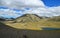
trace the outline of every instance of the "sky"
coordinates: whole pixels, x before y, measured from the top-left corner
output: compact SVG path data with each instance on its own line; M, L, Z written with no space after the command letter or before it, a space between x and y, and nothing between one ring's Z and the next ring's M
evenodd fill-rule
M23 15L24 14L36 14L40 16L45 16L49 17L56 16L60 16L60 0L0 0L0 17L10 18L13 17L11 18L16 18Z
M60 6L60 0L42 0L46 6L52 7L55 6Z

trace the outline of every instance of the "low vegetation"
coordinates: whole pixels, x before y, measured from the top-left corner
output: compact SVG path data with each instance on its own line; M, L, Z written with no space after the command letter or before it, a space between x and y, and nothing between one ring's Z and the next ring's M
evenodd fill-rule
M10 21L5 21L4 23L9 26L12 27L19 29L23 29L36 30L43 30L43 28L60 28L60 20L59 22L60 18L60 17L48 18L39 17L39 16L32 14L33 15L27 14L25 15L24 15L15 19L16 20ZM56 21L57 21L57 22L56 23Z

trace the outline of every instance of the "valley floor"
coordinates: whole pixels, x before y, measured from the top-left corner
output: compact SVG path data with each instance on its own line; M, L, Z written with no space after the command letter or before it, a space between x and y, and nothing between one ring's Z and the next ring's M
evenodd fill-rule
M60 22L49 21L45 20L42 20L38 22L30 22L22 23L18 23L6 22L5 24L14 28L20 29L24 29L35 30L43 30L43 28L59 28L60 30Z

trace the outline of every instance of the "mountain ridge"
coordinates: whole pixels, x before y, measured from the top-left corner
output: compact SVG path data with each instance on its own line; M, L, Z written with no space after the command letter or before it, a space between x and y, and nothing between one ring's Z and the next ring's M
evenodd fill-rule
M41 21L39 20L43 18L38 16L39 15L33 14L26 14L22 15L22 16L15 19L16 21L25 22L36 22Z

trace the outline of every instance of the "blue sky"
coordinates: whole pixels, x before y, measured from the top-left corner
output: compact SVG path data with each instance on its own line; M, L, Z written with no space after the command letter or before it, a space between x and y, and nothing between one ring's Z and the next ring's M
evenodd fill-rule
M26 1L22 0L8 0L10 1L6 0L0 0L0 17L3 16L1 17L9 18L13 17L14 18L18 17L24 14L28 13L31 14L29 13L34 14L36 14L40 16L49 16L47 17L52 16L56 16L60 15L60 0L27 0L29 1L25 0ZM40 8L36 8L36 6L38 7ZM34 2L33 3L33 1L34 1ZM5 5L5 3L6 3L6 4ZM20 5L20 3L21 3L21 4ZM22 6L22 7L21 8L21 6ZM29 8L29 6L30 6L30 7ZM33 7L34 7L34 8L33 9Z
M56 6L60 6L60 0L42 0L46 6L51 7Z

